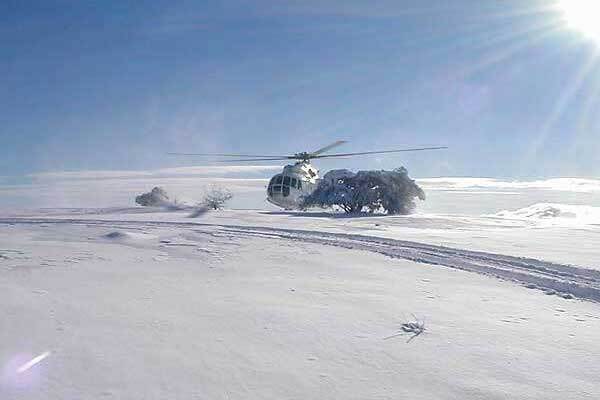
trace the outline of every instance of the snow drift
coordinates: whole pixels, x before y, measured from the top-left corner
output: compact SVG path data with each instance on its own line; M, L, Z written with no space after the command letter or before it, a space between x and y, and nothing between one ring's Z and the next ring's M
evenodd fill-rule
M553 203L538 203L527 207L516 210L503 210L491 216L496 217L523 220L537 222L545 222L560 225L587 225L600 224L600 207L596 207L584 205L558 204Z

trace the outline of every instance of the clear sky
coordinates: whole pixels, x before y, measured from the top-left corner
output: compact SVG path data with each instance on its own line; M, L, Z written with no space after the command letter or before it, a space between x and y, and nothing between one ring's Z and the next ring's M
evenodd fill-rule
M146 1L1 1L0 8L0 176L64 170L148 169L200 163L166 156L167 151L284 153L315 149L338 139L350 140L343 151L361 151L420 145L450 145L446 152L340 160L320 163L322 167L385 168L406 165L414 176L480 176L505 177L600 176L600 64L597 58L598 44L567 23L552 1L518 0L403 0L337 1L318 0Z

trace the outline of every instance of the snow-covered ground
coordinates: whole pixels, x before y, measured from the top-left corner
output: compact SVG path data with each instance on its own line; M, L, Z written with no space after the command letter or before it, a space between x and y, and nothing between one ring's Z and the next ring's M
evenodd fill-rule
M86 202L68 202L80 208L16 211L10 206L0 212L0 399L307 399L320 398L359 399L595 399L600 397L600 225L596 187L589 181L537 182L528 186L491 180L463 181L448 179L422 182L430 198L413 216L348 218L320 212L288 213L269 208L224 210L190 218L190 212L128 207L116 200L113 208L90 208ZM410 335L394 336L411 320L425 321L425 332L409 341ZM261 196L254 188L245 196Z

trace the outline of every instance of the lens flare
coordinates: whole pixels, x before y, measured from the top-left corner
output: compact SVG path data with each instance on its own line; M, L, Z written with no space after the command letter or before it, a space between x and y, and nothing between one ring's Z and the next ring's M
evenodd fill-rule
M586 36L600 42L600 2L593 0L558 0L558 9L562 12L569 28L577 30L581 32Z
M17 354L9 359L2 367L0 373L0 393L3 393L3 390L7 390L33 388L39 385L45 370L44 366L42 362L51 355L50 350L36 356L24 353ZM4 396L0 395L0 398L4 399Z
M45 352L27 362L22 365L17 369L17 373L21 374L25 372L48 357L51 353L49 352Z

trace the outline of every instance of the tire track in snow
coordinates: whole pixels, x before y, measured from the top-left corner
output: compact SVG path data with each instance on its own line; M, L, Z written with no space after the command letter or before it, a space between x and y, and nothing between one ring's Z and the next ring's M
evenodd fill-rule
M437 265L486 275L521 284L529 288L543 290L549 294L557 294L566 297L571 296L600 303L600 271L528 258L439 246L415 242L362 235L276 228L190 222L142 221L118 221L83 219L19 218L0 219L0 223L15 224L65 224L88 225L111 228L136 226L148 228L157 227L194 228L200 233L259 237L270 239L292 240L377 253L390 257L432 265ZM199 229L208 227L210 231Z
M600 271L569 265L559 264L535 259L437 246L421 243L359 235L290 230L273 228L260 228L236 227L235 232L251 235L300 241L373 252L395 258L433 265L438 265L486 275L518 283L533 289L543 290L549 294L568 295L600 303ZM235 230L227 228L228 233Z

